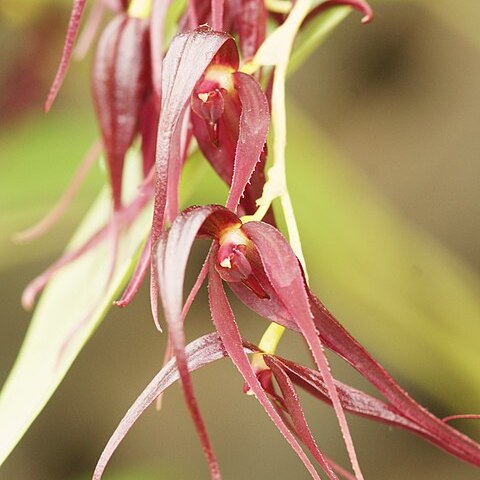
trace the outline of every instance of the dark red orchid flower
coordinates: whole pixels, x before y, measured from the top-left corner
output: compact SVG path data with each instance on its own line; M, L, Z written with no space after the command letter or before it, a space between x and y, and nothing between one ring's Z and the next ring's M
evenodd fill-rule
M306 423L295 388L300 387L320 399L334 406L352 463L356 478L363 478L355 454L343 410L411 431L466 462L480 467L480 445L448 425L415 402L393 379L386 371L333 317L307 286L299 263L288 243L277 229L264 222L243 223L232 211L217 205L189 208L177 217L168 231L163 234L158 245L158 282L176 362L167 364L129 411L112 437L99 462L94 478L99 479L107 461L132 424L152 401L173 381L181 379L186 399L209 463L212 478L220 478L218 465L197 404L190 380L190 372L223 356L230 357L252 392L303 462L313 478L320 478L296 439L304 444L329 478L336 478L337 467L319 451ZM246 354L259 350L242 340L222 283L227 283L240 300L260 315L301 334L309 347L318 371L268 353L264 354L265 370L254 369ZM182 299L183 281L189 252L196 238L209 238L214 240L208 259L208 288L211 314L217 333L198 340L186 349L183 325L185 310ZM338 354L375 387L385 400L380 400L333 379L323 352L323 346ZM277 382L281 392L276 391L272 378Z
M207 27L201 27L190 33L178 35L172 42L163 62L162 71L162 106L158 128L156 152L154 184L155 190L152 232L131 281L117 305L126 306L136 294L150 264L152 268L151 285L152 313L157 324L157 308L158 288L156 283L155 262L149 262L152 246L157 243L167 222L173 220L178 213L178 190L180 175L190 137L189 120L193 123L193 132L199 144L205 148L204 153L217 172L230 186L230 192L226 204L228 208L235 210L239 204L244 205L243 194L255 188L261 191L265 180L263 172L264 164L263 157L269 122L268 102L259 84L252 76L237 71L239 62L237 49L232 37L226 34L213 31ZM244 208L245 212L253 213L257 195L244 196L249 202L249 208Z
M269 123L268 102L259 84L252 76L237 71L239 60L235 42L231 36L202 27L192 32L175 37L162 63L162 85L156 92L161 94L161 109L157 128L152 130L151 121L156 122L158 113L154 97L148 97L148 83L149 61L145 52L148 47L148 23L139 19L133 19L121 13L114 18L102 35L94 64L93 84L97 110L109 168L114 210L114 216L110 225L102 229L81 247L61 258L27 287L24 297L24 305L30 307L37 295L56 271L105 238L110 229L116 242L120 226L128 224L136 207L137 213L154 195L154 211L151 235L129 285L117 305L126 306L134 297L150 265L151 248L158 240L167 221L174 219L178 212L178 190L180 175L191 137L190 118L195 117L193 130L213 167L231 187L226 206L235 210L240 202L243 213L253 213L256 198L260 195L264 180L265 143ZM126 151L139 131L142 132L145 182L138 199L126 208L122 208L121 187L124 160ZM212 93L202 91L208 81L214 87L223 106L213 117L208 117ZM151 275L152 312L156 320L157 290L155 275ZM215 145L208 136L211 130L218 132L218 140ZM152 164L155 143L155 160L153 172L149 171ZM195 113L189 114L193 103ZM221 84L227 87L220 93ZM128 68L133 61L135 68ZM155 86L155 70L152 82Z

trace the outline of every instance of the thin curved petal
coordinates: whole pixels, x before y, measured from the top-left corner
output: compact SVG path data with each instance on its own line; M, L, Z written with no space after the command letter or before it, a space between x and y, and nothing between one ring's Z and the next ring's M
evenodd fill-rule
M60 218L65 212L76 195L89 171L97 160L102 150L102 145L100 141L96 141L85 155L73 178L62 195L53 208L49 211L47 215L34 225L26 230L15 234L14 240L20 243L30 241L46 233Z
M45 113L49 111L56 97L65 77L68 68L74 45L78 32L81 19L86 4L86 0L74 0L72 8L66 36L63 49L61 60L44 106Z
M226 204L227 208L235 210L258 163L266 141L270 119L268 102L258 82L251 76L238 71L232 75L235 88L238 93L242 108L240 119L239 135L235 153L233 176L228 199Z
M168 9L171 2L170 0L153 0L152 7L151 22L150 37L151 51L152 79L155 102L158 109L160 108L162 93L162 72L164 52L164 33L165 21Z
M175 359L171 359L153 379L134 403L121 421L105 447L96 466L93 476L93 480L100 480L109 461L115 451L133 425L143 413L156 399L161 394L180 378L179 371L176 364ZM212 362L225 357L226 353L224 348L216 333L212 333L204 336L194 341L187 346L185 350L185 354L188 364L188 370L192 372Z
M260 222L249 222L242 226L243 232L251 239L257 249L270 282L291 315L296 321L311 351L316 363L326 382L336 415L355 474L358 479L363 480L363 476L360 469L352 439L342 406L333 379L312 315L301 269L298 260L288 243L278 230L270 225Z
M178 185L173 183L170 179L170 173L176 170L176 164L182 162L178 155L181 149L174 144L175 132L195 86L205 70L225 44L226 57L234 55L236 48L232 38L228 35L213 31L207 27L202 27L188 34L177 35L172 41L163 63L162 82L162 110L158 127L155 169L155 197L152 227L152 242L154 246L163 231L167 201L173 204L178 196Z
M190 377L185 354L185 338L182 315L182 302L184 278L188 257L194 241L203 224L212 216L222 218L227 225L238 223L237 217L231 212L220 206L210 206L188 209L176 218L170 229L163 235L158 243L156 263L157 267L159 291L165 314L169 335L183 387L185 399L200 438L210 469L212 478L220 478L218 466L202 417L199 410Z
M229 356L245 380L248 385L275 425L304 464L313 478L319 480L318 474L308 458L287 426L271 403L259 381L243 349L242 342L235 320L234 314L231 309L226 296L221 279L215 268L216 249L215 248L210 258L210 267L208 288L210 308L213 321L225 348Z
M297 394L290 379L283 369L281 364L273 357L266 355L264 358L266 364L272 371L282 392L283 397L285 402L285 406L291 417L295 431L300 439L306 446L322 468L331 480L338 480L338 479L325 457L320 451L312 435L307 423Z
M328 0L323 2L313 9L307 16L304 21L306 23L321 13L333 7L342 6L348 6L360 12L363 16L361 22L365 24L370 22L374 19L374 14L372 9L368 3L364 0Z
M480 445L460 432L449 426L436 417L410 397L395 381L388 373L338 322L318 299L310 291L310 302L315 321L321 337L326 347L335 352L343 358L373 385L377 388L380 393L403 415L427 431L433 437L437 439L435 443L441 448L463 460L480 467Z

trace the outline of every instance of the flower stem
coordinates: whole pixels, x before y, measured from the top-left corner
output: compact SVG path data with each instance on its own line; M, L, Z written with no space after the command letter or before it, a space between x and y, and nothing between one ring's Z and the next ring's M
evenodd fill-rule
M265 5L267 9L268 10L272 12L278 13L287 14L291 11L292 7L292 3L290 1L286 0L265 0Z
M264 352L254 354L252 362L252 367L257 371L268 369L268 368L263 359L263 353L274 354L286 328L274 322L272 322L267 328L262 337L258 346Z
M285 94L285 85L288 66L295 38L305 17L310 12L312 0L297 0L284 23L268 37L259 49L252 62L244 66L243 70L250 72L263 65L271 65L275 66L271 103L272 107L271 118L273 133L273 163L268 172L268 179L264 186L261 198L257 200L258 210L251 216L242 217L243 222L252 220L259 221L264 217L275 198L280 198L282 208L288 232L289 241L304 270L307 281L308 276L299 234L292 203L287 186L285 153L287 138ZM267 329L259 345L262 350L274 353L285 329L273 322ZM267 368L262 357L261 361L254 357L253 363L259 368L263 362L263 369Z

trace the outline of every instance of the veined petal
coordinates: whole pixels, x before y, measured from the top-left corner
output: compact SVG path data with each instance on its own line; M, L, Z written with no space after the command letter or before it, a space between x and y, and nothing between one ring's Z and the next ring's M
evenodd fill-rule
M241 52L244 62L252 58L265 39L267 22L267 13L264 0L229 0L228 3L235 29L238 34Z
M345 330L318 299L310 292L310 302L315 321L321 337L326 347L335 352L345 360L373 385L374 385L383 396L401 414L428 432L431 437L435 439L436 445L457 457L476 466L480 466L480 445L465 435L446 424L436 417L410 397L395 381L381 365Z
M257 249L270 282L290 314L296 321L312 353L316 363L326 382L343 436L356 478L363 480L363 476L360 469L351 436L345 416L333 379L313 318L301 269L298 260L288 243L278 230L270 225L260 222L248 222L242 226L243 232L250 238Z
M148 407L170 386L180 378L180 376L175 359L171 359L153 379L130 408L119 424L115 431L108 442L98 462L93 475L93 480L100 480L109 461L115 451L133 425ZM216 333L212 333L204 336L190 343L185 349L185 355L187 360L189 372L192 372L212 362L225 357L226 353L224 348Z
M185 271L189 254L194 241L204 223L208 223L209 217L216 217L225 226L238 223L238 218L231 212L220 206L214 206L192 208L185 211L177 217L169 230L163 234L158 244L156 265L157 267L159 291L165 314L169 335L183 387L186 402L200 438L210 469L212 478L220 478L218 466L205 426L198 407L192 386L185 353L185 339L182 315L182 300Z
M282 395L285 402L285 406L292 420L294 429L297 435L306 446L322 468L331 480L338 480L338 479L325 457L320 451L312 435L307 423L297 394L290 379L284 370L282 365L274 357L266 355L264 358L266 364L272 371L282 392Z
M135 137L138 132L140 114L145 101L149 84L148 32L149 26L148 21L129 17L125 14L118 14L109 24L100 38L93 65L92 84L96 110L102 135L110 178L114 207L115 211L121 209L122 180L125 156Z
M260 158L266 142L270 119L268 104L267 100L258 82L251 76L240 72L236 72L232 75L235 89L238 93L242 108L238 140L236 148L232 182L228 199L226 204L227 208L236 209L240 200Z
M162 95L162 72L164 52L164 25L166 16L171 0L153 0L152 7L150 37L151 53L152 79L155 102L157 109L160 110L161 99Z
M258 379L243 349L242 342L235 320L235 318L227 299L221 279L215 268L215 260L216 254L215 248L210 257L210 266L208 287L210 308L213 321L225 348L229 356L243 377L253 393L265 410L275 425L302 461L312 477L317 480L321 480L318 474L299 444L279 414L273 406Z
M177 155L180 149L174 145L175 132L195 86L208 65L216 58L220 60L229 59L236 56L236 48L233 40L229 35L213 31L207 27L202 27L188 34L177 35L172 41L163 63L162 82L162 110L158 127L155 172L155 193L154 212L152 226L152 244L155 245L163 230L167 200L172 203L178 195L178 185L170 180L170 174L181 160Z

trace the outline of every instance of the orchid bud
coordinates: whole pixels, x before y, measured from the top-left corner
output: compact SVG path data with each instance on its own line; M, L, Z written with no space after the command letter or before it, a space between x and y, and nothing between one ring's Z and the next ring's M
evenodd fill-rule
M149 70L148 37L149 25L148 21L130 17L124 14L118 14L107 26L100 39L93 64L92 85L96 110L108 164L114 207L115 211L121 208L121 198L123 167L126 153L138 132L140 114L149 88Z

